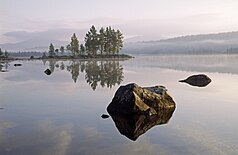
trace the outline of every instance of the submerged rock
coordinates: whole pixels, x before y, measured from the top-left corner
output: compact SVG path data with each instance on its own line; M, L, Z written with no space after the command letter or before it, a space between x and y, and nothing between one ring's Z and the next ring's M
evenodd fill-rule
M104 119L106 119L110 117L110 116L106 114L102 114L101 117Z
M193 86L204 87L208 85L211 81L211 80L207 75L203 74L199 74L197 75L193 75L184 80L181 80L178 82L182 82L187 83Z
M45 74L50 75L52 73L50 69L46 69L44 72Z
M6 70L0 70L0 72L9 72Z
M20 66L22 66L22 64L14 64L15 67Z
M132 140L136 140L140 135L144 133L151 128L156 125L163 124L167 123L171 117L175 109L175 103L172 98L168 93L166 88L163 86L145 87L141 87L134 83L125 86L121 86L117 91L111 103L108 105L107 110L114 122L120 133Z

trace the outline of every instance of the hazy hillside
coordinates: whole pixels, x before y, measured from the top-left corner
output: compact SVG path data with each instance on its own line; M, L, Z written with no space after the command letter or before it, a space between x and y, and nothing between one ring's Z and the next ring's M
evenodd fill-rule
M4 36L11 38L13 38L18 41L15 43L9 43L1 44L0 42L0 48L4 49L5 50L18 52L19 51L43 51L48 50L50 42L51 43L52 43L57 47L61 46L65 46L70 43L70 38L74 32L75 32L80 40L84 39L84 34L88 31L85 29L51 29L53 30L49 30L40 32L33 32L17 31L5 33Z
M48 50L49 47L48 47L50 43L52 43L57 46L56 47L61 45L65 45L69 42L60 41L56 40L49 40L47 39L43 40L33 39L35 40L31 39L33 40L29 40L16 43L9 43L0 45L0 46L2 49L6 49L12 51L43 51Z
M234 32L230 32L214 34L193 35L189 36L185 36L155 41L133 42L128 42L131 41L142 40L142 36L138 36L130 38L126 38L124 41L124 45L123 52L131 54L149 54L166 53L179 54L184 53L188 54L197 53L223 53L227 51L231 53L236 53L238 46L238 31ZM76 32L80 40L82 41L87 30L85 29L78 30L74 29L57 29L40 32L26 32L22 31L10 32L5 34L6 36L15 38L20 41L14 43L0 44L0 48L5 50L18 52L19 51L40 51L40 52L48 50L48 47L51 42L57 47L66 45L69 43L72 32ZM144 40L148 40L148 38L144 37ZM62 41L67 40L69 41Z
M185 36L179 37L163 40L155 41L143 42L129 43L125 44L124 51L124 52L134 54L146 54L167 53L175 53L173 54L180 53L188 53L186 54L195 53L223 53L227 51L229 49L238 47L238 32L229 32L225 33L211 34L199 35Z

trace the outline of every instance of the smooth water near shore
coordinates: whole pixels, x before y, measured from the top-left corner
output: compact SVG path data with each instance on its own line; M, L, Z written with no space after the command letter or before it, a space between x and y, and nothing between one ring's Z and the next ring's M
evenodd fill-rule
M238 94L238 55L160 55L158 56L135 56L136 58L125 61L67 61L44 62L40 61L29 61L11 62L2 65L1 70L7 72L0 72L0 109L0 124L0 155L50 155L54 154L61 155L76 155L113 154L124 155L131 154L142 155L146 154L151 155L162 154L175 155L189 155L212 154L216 155L231 154L238 154ZM100 118L103 113L107 114L106 109L119 86L127 84L133 82L141 86L165 85L176 104L175 112L167 124L155 126L139 137L136 141L132 141L126 137L120 134L111 118L105 119ZM194 74L204 73L213 80L207 87L194 87L178 81ZM44 70L48 68L54 72L50 75L45 75ZM14 63L22 63L22 66L14 67Z

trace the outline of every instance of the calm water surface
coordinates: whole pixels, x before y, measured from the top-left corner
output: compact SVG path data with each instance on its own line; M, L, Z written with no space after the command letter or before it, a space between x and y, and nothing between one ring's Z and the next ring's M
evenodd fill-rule
M238 154L238 94L238 67L238 56L216 55L183 56L173 55L167 56L138 56L134 59L123 61L57 61L46 62L38 61L26 61L12 62L8 64L2 63L0 70L7 72L0 72L0 109L0 124L0 155L79 155L110 154L126 155L130 154L141 155L164 155L195 155L208 154L221 155L226 154L233 155ZM119 133L112 119L102 119L101 114L106 113L106 108L111 101L118 86L134 82L142 86L165 85L176 103L176 110L167 124L155 126L139 137L136 141L132 141ZM208 86L201 88L178 82L178 81L196 73L205 73L213 80ZM45 75L44 70L48 68L54 72L50 75ZM22 63L22 66L14 67L14 63Z

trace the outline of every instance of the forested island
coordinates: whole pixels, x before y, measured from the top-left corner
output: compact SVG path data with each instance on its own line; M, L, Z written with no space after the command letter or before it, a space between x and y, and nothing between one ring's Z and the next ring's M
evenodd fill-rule
M132 58L132 56L124 54L121 54L120 52L123 46L123 39L124 37L121 31L113 29L111 26L105 28L101 27L99 31L96 29L94 25L92 25L88 32L86 34L83 43L80 44L80 42L74 32L72 36L69 44L65 46L61 46L57 48L52 44L54 43L50 43L48 52L43 52L42 55L37 57L33 56L28 57L28 58L33 59L80 59L101 58ZM5 53L0 50L0 59L10 59L8 60L20 59L19 57L17 58L14 56L9 55L7 51L5 51ZM13 54L20 56L24 54L24 53L19 52Z
M90 29L86 34L84 39L84 43L80 44L78 39L75 33L71 36L71 41L66 47L62 46L58 49L55 49L54 45L51 42L50 44L48 53L43 53L42 59L46 59L51 58L51 59L58 58L56 59L74 58L78 59L83 58L81 59L90 58L131 58L131 56L123 54L119 54L123 46L123 34L118 30L112 29L110 26L105 28L102 27L98 32L94 25L90 28ZM66 55L65 51L69 52Z

